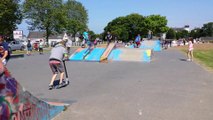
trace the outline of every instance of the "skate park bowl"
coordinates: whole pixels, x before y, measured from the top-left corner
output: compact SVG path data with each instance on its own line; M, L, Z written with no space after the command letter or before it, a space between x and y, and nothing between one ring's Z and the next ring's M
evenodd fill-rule
M0 120L48 120L52 119L57 115L63 111L68 107L68 104L53 102L47 102L40 99L34 96L23 87L20 85L16 79L12 77L7 69L6 68L2 73L0 77Z
M161 44L160 40L144 40L143 42L142 40L140 47L138 48L145 49L152 49L154 51L161 51L162 50L161 45ZM134 45L132 45L128 48L134 48Z

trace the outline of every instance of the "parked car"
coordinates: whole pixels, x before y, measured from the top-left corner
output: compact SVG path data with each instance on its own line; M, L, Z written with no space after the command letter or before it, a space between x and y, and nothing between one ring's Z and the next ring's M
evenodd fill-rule
M12 41L8 44L9 50L9 51L22 50L26 49L25 48L25 46L21 43L23 42L17 41Z

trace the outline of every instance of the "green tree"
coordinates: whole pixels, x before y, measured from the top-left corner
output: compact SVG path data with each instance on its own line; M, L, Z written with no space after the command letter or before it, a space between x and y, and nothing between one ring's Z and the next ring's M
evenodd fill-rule
M124 40L128 40L128 33L129 33L127 29L128 28L128 24L125 17L119 17L115 19L108 23L108 24L104 29L103 37L105 40L105 37L108 31L112 33L111 34L114 36L116 36L119 38L117 39ZM126 35L123 34L126 33Z
M202 28L203 32L203 36L213 37L213 22L209 22L209 23L204 24Z
M158 15L149 15L151 16L147 16L145 19L145 26L143 26L147 29L147 33L150 29L152 31L153 35L156 35L160 33L164 33L168 31L169 29L167 26L167 21L166 17Z
M3 34L8 36L12 36L13 30L17 29L17 26L16 25L21 23L22 19L22 16L20 6L19 4L20 0L1 0L0 5L0 34Z
M122 40L126 41L133 40L137 34L141 34L142 37L146 37L147 35L148 30L150 30L156 34L154 35L168 31L167 22L166 17L163 17L159 15L153 15L145 17L141 15L135 13L122 17L120 17L116 18L110 22L108 24L104 29L104 35L106 35L106 32L109 31L115 36L119 39Z
M62 0L25 0L23 4L24 11L25 17L28 20L27 23L32 26L31 27L30 29L34 30L35 29L42 30L46 31L46 41L48 44L48 41L49 35L56 31L56 33L58 29L63 22L63 11L61 11L62 7Z
M75 36L77 32L82 32L87 28L88 16L87 12L83 5L81 3L74 0L68 0L64 5L63 10L64 8L64 13L66 18L65 19L64 29L70 34L73 34Z
M200 28L196 28L192 30L191 30L190 34L189 32L190 37L197 38L201 37L201 29Z
M166 38L169 39L175 39L176 37L176 31L175 33L174 29L170 28L166 34Z
M186 30L180 30L182 31L178 31L176 34L176 39L183 38L188 38L189 36L189 32Z

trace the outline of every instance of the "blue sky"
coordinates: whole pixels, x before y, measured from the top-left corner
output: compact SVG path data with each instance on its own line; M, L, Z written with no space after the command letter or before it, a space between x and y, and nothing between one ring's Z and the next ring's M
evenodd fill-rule
M185 25L190 25L191 30L192 29L196 27L202 27L202 25L209 22L213 22L213 0L77 0L77 1L81 2L88 12L89 24L88 22L89 29L94 31L95 33L99 33L103 32L104 27L111 21L116 18L121 16L125 16L130 14L133 13L137 13L144 16L148 16L154 14L159 14L162 16L166 16L166 17L168 21L168 26L171 27L182 27ZM25 24L23 20L23 24L19 25L19 30L24 30L24 34L27 35L28 33L26 22Z

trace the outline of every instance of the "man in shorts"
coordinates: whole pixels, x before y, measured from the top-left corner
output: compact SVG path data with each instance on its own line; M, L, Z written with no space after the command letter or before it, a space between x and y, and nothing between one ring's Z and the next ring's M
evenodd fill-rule
M49 58L49 65L53 73L53 75L51 81L49 85L49 88L50 90L53 89L54 85L53 84L55 80L58 73L60 73L60 81L58 86L56 86L56 88L60 88L69 83L67 82L69 81L63 81L64 75L64 67L62 63L64 59L68 59L67 51L65 46L66 42L66 41L63 40L61 41L56 45L54 46L56 47L52 48L50 57Z

